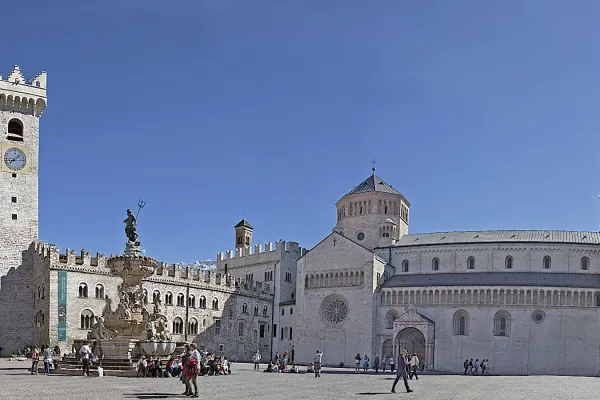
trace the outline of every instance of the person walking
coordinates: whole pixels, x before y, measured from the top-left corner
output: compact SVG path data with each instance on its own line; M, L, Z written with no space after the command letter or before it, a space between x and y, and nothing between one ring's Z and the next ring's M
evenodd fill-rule
M408 384L406 372L407 366L407 352L404 348L399 356L397 373L391 392L396 394L395 389L396 385L402 376L404 383L407 393L409 393L413 391Z
M419 379L417 373L419 366L420 361L416 353L414 353L410 361L410 370L409 377L412 381L413 375L417 380Z
M378 372L380 360L379 361L379 357L377 354L374 361L373 367L377 375Z
M257 350L252 359L254 363L254 370L256 370L260 371L260 367L259 366L261 358L261 354L260 354L259 350Z
M314 357L314 368L315 378L322 376L320 374L322 362L322 358L323 354L321 350L319 349L318 349Z
M50 375L50 370L53 360L54 353L53 349L48 346L44 351L44 371L45 375Z
M197 381L197 377L199 372L199 366L202 358L199 352L195 343L191 343L190 346L190 355L187 362L187 367L186 372L187 378L186 383L187 391L186 396L199 397ZM194 390L192 393L192 385Z

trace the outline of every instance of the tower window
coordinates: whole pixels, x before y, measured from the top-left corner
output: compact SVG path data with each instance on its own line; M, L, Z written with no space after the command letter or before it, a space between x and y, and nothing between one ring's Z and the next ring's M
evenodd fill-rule
M404 260L402 263L402 271L404 272L408 272L409 270L409 262L408 260Z
M14 118L9 121L8 126L8 140L19 141L23 141L23 125L21 121L15 118Z
M18 219L17 214L12 214L12 220L17 220Z
M432 270L436 271L439 270L439 260L438 258L434 258L432 261Z
M18 197L14 196L12 197L11 198L11 202L13 203L17 203L17 198Z

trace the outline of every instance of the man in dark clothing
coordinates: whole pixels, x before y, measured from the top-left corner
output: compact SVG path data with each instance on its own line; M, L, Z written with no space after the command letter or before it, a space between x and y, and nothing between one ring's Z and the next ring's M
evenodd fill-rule
M392 388L391 392L395 394L395 388L401 376L404 382L407 393L413 392L411 391L413 390L409 388L407 380L407 373L406 373L408 365L406 358L407 354L407 350L403 349L400 358L399 356L398 364L397 375Z

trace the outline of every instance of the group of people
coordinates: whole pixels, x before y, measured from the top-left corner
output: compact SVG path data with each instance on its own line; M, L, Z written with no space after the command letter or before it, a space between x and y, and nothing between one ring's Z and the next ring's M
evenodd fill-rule
M227 358L222 356L216 357L214 353L202 352L198 351L196 343L189 344L191 345L186 345L185 352L180 356L181 366L180 380L185 384L186 389L184 395L192 397L199 397L198 391L197 378L198 375L225 375L231 373L230 363Z
M50 375L50 371L53 366L53 360L55 353L53 349L48 346L42 346L42 348L38 348L37 346L30 347L26 348L26 352L27 356L31 359L32 363L31 370L31 375L39 375L39 361L42 360L44 367L44 375Z
M481 375L484 375L489 368L489 359L482 359L481 362L476 358L474 362L472 358L469 360L467 358L463 364L464 370L464 375L479 375L479 369L481 369ZM489 376L489 371L487 373Z

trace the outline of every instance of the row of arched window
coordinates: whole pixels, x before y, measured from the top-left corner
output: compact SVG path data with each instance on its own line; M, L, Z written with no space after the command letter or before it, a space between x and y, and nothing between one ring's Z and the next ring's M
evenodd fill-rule
M78 296L83 298L87 298L88 296L88 285L84 282L83 282L79 284L78 291ZM97 284L95 287L95 293L94 291L95 298L99 299L103 299L105 298L105 294L104 287L102 284Z
M242 314L249 314L248 309L248 304L243 302L242 307ZM262 316L267 318L268 314L268 308L265 304L262 309ZM253 314L255 316L259 316L259 305L255 305L254 307Z
M493 324L493 336L510 336L511 332L511 316L509 312L505 310L500 310L494 315ZM462 335L466 336L469 335L470 327L470 316L466 310L459 310L454 314L452 326L454 335Z
M589 270L590 262L589 258L584 256L580 260L580 270ZM542 265L543 269L551 269L552 260L550 256L545 256L542 260ZM512 256L509 255L505 257L505 269L513 269L514 264L514 260ZM475 269L476 265L474 257L471 256L467 258L466 265L467 269ZM440 262L439 258L432 258L432 271L438 271L440 267ZM409 260L402 260L402 272L409 272L410 268L409 267L410 265Z
M451 289L383 290L380 299L381 305L414 304L420 305L445 304L451 305L458 304L481 305L536 305L559 306L600 307L600 290L566 290L506 288L490 289Z
M500 310L494 315L493 330L493 336L510 336L510 326L511 316L509 312L504 310ZM466 310L462 309L454 313L452 324L453 335L469 335L470 325L470 316ZM399 317L395 310L389 310L386 315L386 329L392 329L394 321Z
M337 210L337 221L339 222L347 216L364 215L373 213L372 200L365 200L363 201L356 201L340 206ZM377 204L376 212L380 214L399 215L397 201L379 200ZM408 219L408 209L402 205L402 218L407 221Z
M307 274L305 277L305 288L326 287L355 286L364 285L364 271L352 271L350 272L341 272L314 274Z

